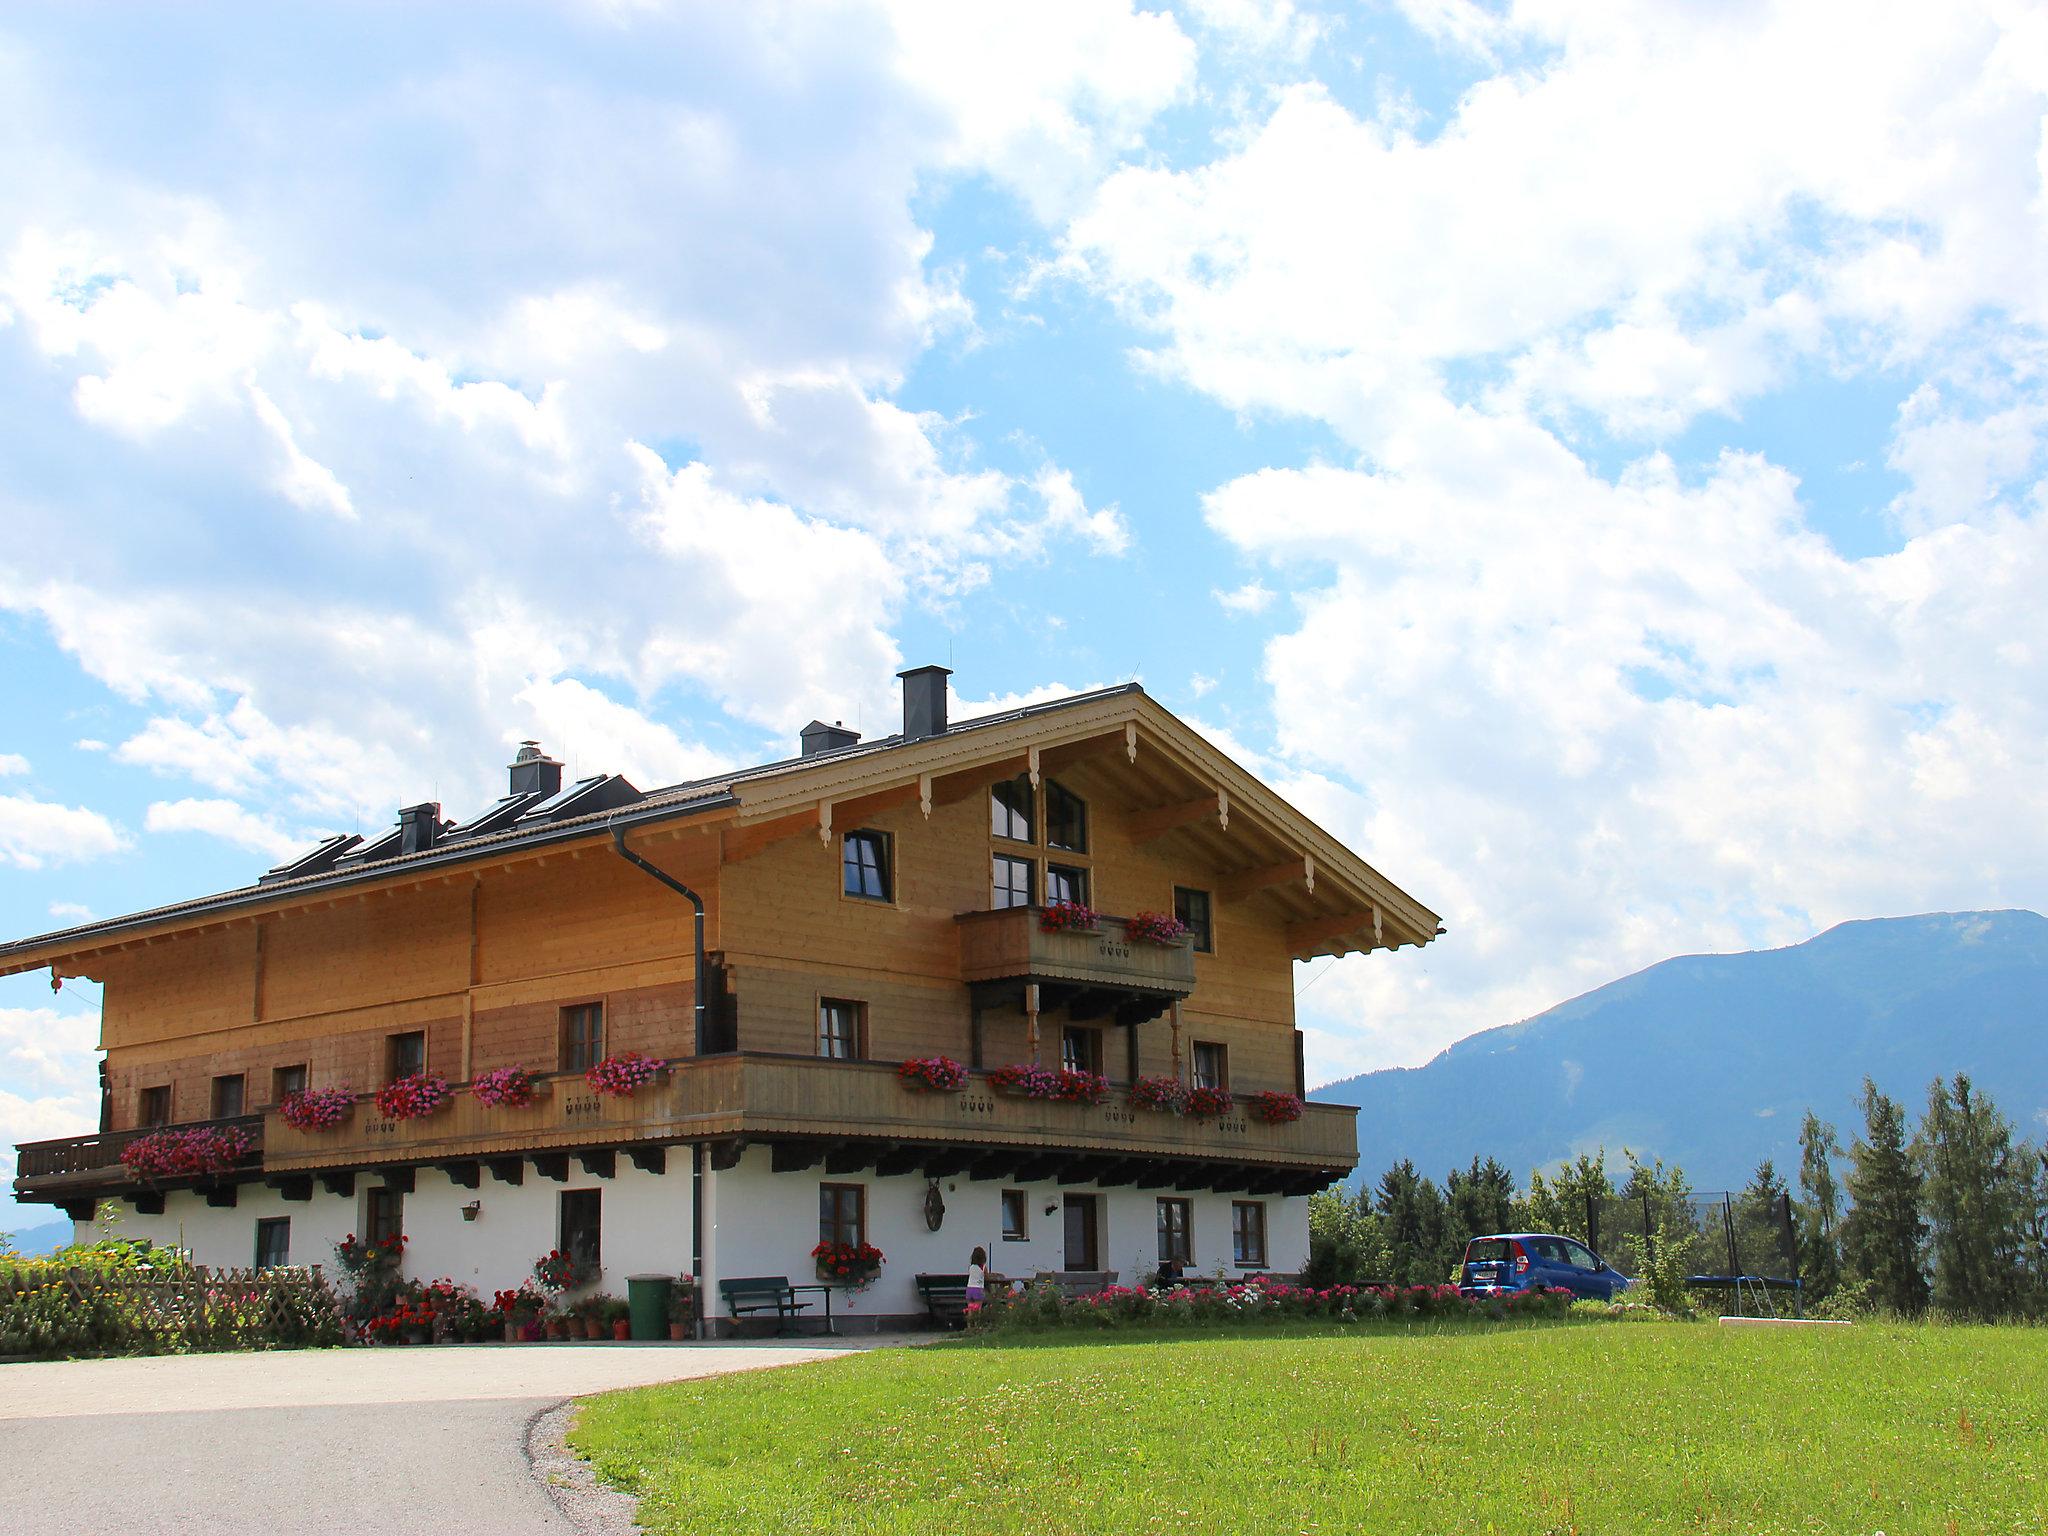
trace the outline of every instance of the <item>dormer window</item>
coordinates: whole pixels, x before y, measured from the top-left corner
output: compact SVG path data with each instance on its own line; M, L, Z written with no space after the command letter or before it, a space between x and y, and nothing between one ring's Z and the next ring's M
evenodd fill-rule
M1026 843L1034 841L1033 790L1028 776L1020 776L994 785L991 790L991 836Z
M1050 848L1083 853L1088 852L1088 823L1086 802L1056 783L1047 783L1045 795L1046 844Z
M887 903L892 900L889 838L886 833L868 830L847 832L843 839L843 891L846 896Z

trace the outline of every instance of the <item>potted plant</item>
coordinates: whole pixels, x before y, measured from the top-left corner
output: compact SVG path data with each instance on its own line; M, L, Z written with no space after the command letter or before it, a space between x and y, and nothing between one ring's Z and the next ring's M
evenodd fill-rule
M1227 1089L1196 1087L1188 1090L1185 1113L1195 1117L1218 1117L1230 1113L1234 1106L1234 1097Z
M615 1341L624 1342L631 1340L631 1316L630 1303L623 1298L606 1297L603 1312L604 1320L608 1324L611 1338Z
M532 1272L533 1280L543 1292L554 1295L574 1289L590 1277L582 1272L569 1255L558 1249L552 1249L535 1261Z
M559 1310L550 1310L543 1319L546 1336L550 1341L563 1341L570 1336L570 1316Z
M121 1149L120 1162L139 1178L194 1177L226 1171L254 1149L253 1137L238 1127L194 1127L189 1129L156 1131L133 1140Z
M1187 936L1189 929L1174 914L1152 911L1142 911L1124 921L1125 935L1130 941L1168 947L1178 944Z
M670 1288L667 1311L669 1337L671 1341L682 1342L688 1338L695 1318L696 1297L694 1276L686 1274L678 1278Z
M1252 1117L1264 1123L1275 1125L1290 1123L1300 1119L1305 1109L1303 1098L1290 1093L1263 1091L1250 1096L1249 1106Z
M604 1058L589 1068L585 1075L587 1083L597 1093L612 1097L630 1097L657 1078L665 1065L663 1061L649 1057L638 1051L626 1051Z
M871 1244L822 1241L812 1249L819 1279L828 1283L844 1284L850 1289L858 1290L870 1284L885 1261L882 1251Z
M1178 1114L1186 1111L1188 1097L1188 1088L1176 1078L1165 1076L1140 1076L1130 1084L1127 1095L1128 1101L1132 1106L1157 1112Z
M899 1065L898 1081L913 1092L939 1092L954 1091L964 1087L968 1079L968 1070L963 1064L941 1054L935 1057L906 1059Z
M1052 1071L1035 1063L1014 1063L994 1069L988 1079L991 1088L1006 1095L1034 1098L1048 1098L1053 1096L1058 1084L1057 1075Z
M352 1112L356 1096L346 1088L304 1089L287 1095L279 1106L280 1117L290 1126L300 1131L313 1132L329 1130L339 1125Z
M395 1121L421 1119L435 1114L453 1100L452 1088L444 1076L423 1071L395 1079L377 1090L375 1101L378 1112L387 1119Z
M1049 1097L1061 1101L1093 1105L1102 1103L1108 1096L1110 1089L1106 1076L1086 1070L1062 1069L1057 1073Z
M522 1108L531 1104L535 1096L535 1082L531 1073L520 1064L493 1069L478 1075L471 1083L471 1092L478 1101L492 1108Z
M1055 901L1044 908L1040 917L1040 927L1044 932L1089 931L1097 927L1098 915L1085 904L1077 901Z

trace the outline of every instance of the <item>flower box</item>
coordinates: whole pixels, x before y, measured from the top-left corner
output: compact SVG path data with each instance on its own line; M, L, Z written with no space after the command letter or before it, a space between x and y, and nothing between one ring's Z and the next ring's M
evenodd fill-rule
M1093 1105L1102 1103L1109 1096L1110 1088L1108 1080L1104 1075L1084 1070L1061 1069L1056 1075L1053 1089L1049 1096L1054 1100Z
M1291 1123L1300 1119L1305 1107L1303 1099L1295 1094L1267 1091L1262 1091L1251 1096L1248 1105L1251 1117L1263 1123L1277 1125Z
M1179 1114L1185 1112L1188 1096L1187 1086L1175 1078L1162 1076L1141 1077L1131 1083L1127 1095L1129 1103L1136 1107L1163 1113Z
M355 1095L347 1089L305 1089L287 1095L280 1105L278 1112L287 1125L303 1132L317 1132L333 1129L347 1119L355 1105Z
M1185 924L1172 914L1152 911L1142 911L1124 921L1125 935L1130 941L1168 947L1180 943L1190 931Z
M471 1092L479 1102L494 1108L525 1108L534 1101L536 1085L533 1076L523 1066L513 1065L494 1069L479 1075L472 1081Z
M963 1088L968 1080L968 1069L959 1062L942 1055L929 1058L914 1058L903 1061L898 1068L898 1080L908 1089L919 1092L949 1092Z
M237 1128L197 1127L188 1129L155 1131L128 1143L120 1152L120 1161L132 1173L141 1178L198 1177L226 1171L234 1166L254 1148L254 1140L247 1132Z
M1235 1104L1233 1095L1226 1089L1197 1087L1189 1089L1184 1113L1193 1117L1219 1117L1231 1112Z
M830 1284L843 1284L857 1290L871 1282L885 1261L882 1250L870 1244L839 1243L820 1241L812 1251L819 1279Z
M585 1078L590 1087L599 1094L621 1098L632 1096L659 1077L666 1063L637 1051L626 1051L605 1058L588 1069Z
M1045 906L1040 917L1040 927L1045 932L1088 931L1097 927L1098 915L1083 903L1072 901L1057 901Z
M377 1111L388 1120L398 1121L421 1119L435 1114L452 1102L453 1092L448 1080L443 1076L421 1072L396 1079L378 1089L375 1098Z
M989 1085L994 1090L1011 1096L1042 1099L1054 1097L1058 1086L1058 1075L1050 1069L1033 1063L1016 1063L997 1068L989 1074Z

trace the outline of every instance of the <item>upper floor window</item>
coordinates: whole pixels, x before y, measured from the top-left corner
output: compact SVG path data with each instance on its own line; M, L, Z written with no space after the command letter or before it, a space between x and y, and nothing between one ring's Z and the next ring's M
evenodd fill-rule
M865 1008L861 1002L839 999L820 999L819 1010L817 1052L820 1057L845 1060L860 1059L863 1054L863 1028Z
M1061 1045L1061 1063L1064 1070L1097 1073L1101 1072L1102 1040L1101 1030L1078 1026L1067 1026L1062 1030Z
M991 836L1025 842L1034 842L1033 791L1029 776L1019 776L991 787Z
M308 1084L308 1069L305 1063L276 1067L272 1074L272 1102L281 1104L290 1095L304 1091Z
M869 830L847 832L843 839L843 891L848 896L884 902L892 901L892 876L890 866L890 840L887 833Z
M586 1072L605 1057L604 1010L601 1001L565 1007L561 1012L560 1069L566 1072Z
M993 856L992 909L1030 906L1033 902L1035 865L1033 861L1000 854Z
M1048 782L1046 789L1046 842L1048 847L1077 852L1086 852L1088 848L1088 823L1086 803L1056 783Z
M171 1119L171 1089L169 1085L156 1085L140 1090L138 1106L138 1123L145 1127L168 1125Z
M214 1118L230 1118L240 1116L244 1111L245 1079L241 1074L216 1076L212 1081L211 1102L211 1113Z
M1196 1041L1192 1051L1193 1087L1220 1090L1229 1089L1227 1048L1221 1043Z
M1089 873L1084 869L1048 863L1046 874L1046 899L1048 903L1066 901L1087 905L1089 900Z
M1193 950L1204 953L1213 952L1213 939L1211 923L1211 898L1207 891L1176 886L1174 894L1176 918L1190 930Z
M387 1077L392 1080L424 1072L426 1064L426 1039L424 1031L411 1031L390 1035L387 1039Z

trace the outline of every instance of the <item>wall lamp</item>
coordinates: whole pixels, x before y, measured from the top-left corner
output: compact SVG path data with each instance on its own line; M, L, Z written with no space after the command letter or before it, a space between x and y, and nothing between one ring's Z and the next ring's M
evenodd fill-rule
M466 1222L472 1222L477 1219L480 1212L481 1200L473 1200L464 1204L461 1208L462 1219Z

